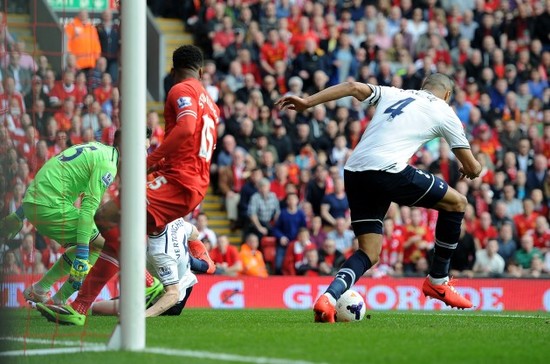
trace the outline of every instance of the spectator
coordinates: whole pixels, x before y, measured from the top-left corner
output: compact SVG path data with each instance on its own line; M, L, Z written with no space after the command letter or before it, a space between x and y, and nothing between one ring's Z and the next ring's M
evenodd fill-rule
M308 230L304 227L299 230L297 234L296 239L292 241L288 244L280 270L283 275L296 275L297 273L296 269L304 262L304 258L305 252L310 246L314 249L316 249L310 239Z
M532 199L527 198L522 201L523 211L521 214L516 214L513 218L515 224L517 235L520 239L527 231L535 228L535 222L539 214L534 211L534 205Z
M453 254L450 267L450 274L456 277L462 276L463 277L473 277L473 268L476 257L476 247L474 238L466 229L466 224L463 222L461 226L461 231L458 242L457 248Z
M379 263L374 274L375 276L394 275L403 275L403 257L405 238L402 229L396 226L394 219L390 217L386 217L384 220L383 231L384 233L382 239L382 250Z
M304 255L303 260L297 264L296 269L296 274L306 276L320 276L319 254L317 250L313 245L309 245L306 249Z
M116 84L118 80L118 62L120 47L120 29L119 24L113 21L113 15L111 10L107 9L102 14L102 19L101 23L97 25L97 32L101 48L101 56L107 60L107 64L106 71L110 74L112 81Z
M37 253L39 253L35 248L34 236L30 232L24 235L20 248L15 251L15 256L18 266L22 268L21 272L31 274L33 273L33 268L37 259ZM41 256L38 257L41 258Z
M323 198L320 209L320 214L324 221L324 222L333 227L336 227L336 222L338 218L344 218L348 224L352 224L349 218L349 205L345 191L344 180L339 178L334 181L334 193L326 194Z
M548 253L550 250L550 228L547 219L543 216L537 216L535 222L535 227L532 229L527 231L525 235L530 235L533 239L534 243L534 247L539 249L543 253Z
M319 262L319 275L323 275L334 276L337 271L343 264L346 258L340 251L336 249L336 243L330 239L326 239L318 250Z
M256 167L251 170L249 177L246 182L242 187L240 194L238 206L238 214L239 218L235 224L230 226L235 229L235 228L243 226L247 229L250 223L248 216L248 209L252 196L258 191L259 183L263 179L263 174L260 168Z
M62 105L65 100L69 98L73 98L75 105L82 106L85 95L76 87L75 80L75 73L71 71L66 71L63 75L62 81L56 82L54 87L49 93L49 99L51 107L56 108Z
M270 191L270 183L267 178L263 178L259 183L258 190L251 198L248 207L248 217L250 222L249 227L249 231L258 235L260 239L265 235L268 235L272 225L272 222L278 219L280 212L279 202L275 194Z
M310 235L310 240L315 244L318 249L322 248L324 243L327 238L327 233L323 230L322 220L320 216L314 216L311 221L309 229Z
M241 245L241 249L239 254L242 265L242 269L240 272L240 274L248 276L260 277L264 278L268 276L268 274L262 253L258 250L259 242L258 237L254 234L249 234L246 238L244 244Z
M503 190L503 195L501 199L507 206L507 215L511 217L523 213L523 207L521 202L522 201L515 197L516 193L515 186L511 183L505 183Z
M336 244L336 248L344 254L346 254L352 249L353 241L355 236L352 230L350 230L346 219L341 217L336 219L336 223L335 228L327 233L327 239L333 240Z
M534 247L534 241L532 236L526 233L520 240L521 248L516 251L514 255L514 260L521 268L526 269L530 269L532 260L534 256L538 256L541 259L543 259L543 255L539 249Z
M242 263L237 248L229 243L228 237L224 235L220 235L218 239L218 245L209 252L210 256L216 265L216 274L226 275L231 276L236 276L242 269Z
M65 250L59 243L52 239L49 239L48 245L45 249L41 250L41 257L42 263L46 269L51 268L62 256Z
M84 130L90 128L95 132L93 133L97 135L101 130L99 122L99 115L101 112L101 107L100 102L94 101L91 106L90 110L82 116L82 126Z
M204 212L200 212L197 216L195 225L199 233L197 240L201 240L208 239L212 247L217 247L217 238L216 234L213 230L208 227L208 217Z
M5 70L3 70L4 76L2 77L12 77L15 82L15 90L21 94L21 95L26 96L31 91L31 87L32 71L29 69L21 67L20 60L21 56L19 52L13 51L10 56L9 63Z
M406 224L404 228L405 238L403 264L405 274L410 274L416 272L416 265L419 259L427 257L427 253L433 246L433 232L423 220L422 215L422 210L419 208L413 208L411 211L411 218L410 223Z
M539 154L534 157L533 169L527 171L526 193L529 195L533 189L543 189L543 184L547 177L548 173L548 164L547 159L544 155Z
M57 129L61 131L69 131L72 126L72 120L75 115L75 106L73 98L68 98L63 101L62 109L55 113L54 118L57 123ZM99 130L99 123L97 120L97 130Z
M17 274L21 274L23 272L17 261L14 251L8 251L3 255L2 268L2 273L5 275Z
M325 167L321 165L316 165L313 171L314 173L313 178L307 185L305 198L312 204L313 211L316 216L320 215L321 205L325 194L326 188L326 183L328 175L327 171Z
M513 225L510 223L505 223L500 227L499 231L499 235L497 240L499 245L499 249L498 252L503 258L507 264L512 260L517 249L517 244L514 238L513 233Z
M263 71L268 74L272 75L276 75L275 66L276 61L283 60L283 61L287 59L287 47L280 39L277 29L274 28L269 30L268 35L268 40L261 46L260 55L260 64Z
M498 253L499 246L496 239L490 239L487 243L487 245L485 249L478 250L476 253L476 260L473 268L474 272L485 276L498 277L502 275L504 271L505 267L505 262L503 258Z
M299 199L295 193L291 193L286 196L286 207L281 212L273 227L272 233L277 239L277 244L275 266L276 272L280 272L282 267L285 256L289 243L296 239L299 231L301 229L306 227L306 217L304 212L298 206Z
M10 76L3 76L3 87L0 91L0 109L6 109L14 103L16 103L21 114L26 112L24 97L21 93L16 90L16 83L14 78Z
M85 10L81 10L71 22L65 26L65 33L68 43L67 51L77 56L77 64L78 68L87 71L92 68L94 68L97 60L101 54L101 46L97 30L90 21L88 12Z

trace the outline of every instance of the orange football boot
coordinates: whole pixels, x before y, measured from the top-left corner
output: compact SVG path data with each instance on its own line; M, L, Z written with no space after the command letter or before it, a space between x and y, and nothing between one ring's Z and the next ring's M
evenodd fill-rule
M323 294L319 297L315 303L313 308L314 312L314 322L322 322L335 323L335 319L336 313L335 306L331 304L327 296Z
M446 282L440 285L436 285L431 282L429 277L427 277L424 282L422 288L423 292L426 297L431 297L442 301L448 305L448 306L453 307L460 309L472 308L473 306L470 300L460 295L453 286L455 282L452 278Z

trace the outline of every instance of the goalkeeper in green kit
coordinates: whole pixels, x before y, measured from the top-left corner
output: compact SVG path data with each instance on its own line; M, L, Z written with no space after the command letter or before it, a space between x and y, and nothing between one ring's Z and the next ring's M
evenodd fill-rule
M26 288L24 292L25 299L34 302L47 302L50 298L49 292L52 285L69 273L69 278L51 300L55 303L64 303L81 285L88 272L99 256L104 242L94 222L94 216L105 192L116 177L119 159L118 139L116 134L114 147L95 142L72 146L48 161L39 171L27 189L21 209L3 219L0 224L4 236L13 236L20 228L23 218L27 218L40 234L55 240L66 248L65 254L45 274L41 280ZM75 203L80 198L80 208L75 207Z

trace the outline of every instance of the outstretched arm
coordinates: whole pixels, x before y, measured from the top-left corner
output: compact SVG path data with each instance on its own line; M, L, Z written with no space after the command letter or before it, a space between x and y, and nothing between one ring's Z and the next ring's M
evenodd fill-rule
M348 96L352 96L361 101L362 101L371 95L373 91L368 84L357 82L346 82L330 87L308 97L302 98L295 96L285 96L276 102L276 105L282 108L288 107L290 109L295 110L300 112L317 105L330 101L339 99Z

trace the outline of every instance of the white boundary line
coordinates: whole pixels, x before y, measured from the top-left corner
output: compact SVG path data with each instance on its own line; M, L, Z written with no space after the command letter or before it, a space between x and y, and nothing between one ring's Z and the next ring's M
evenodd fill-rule
M447 311L442 311L438 313L430 312L421 312L399 311L391 312L394 313L403 315L424 316L438 316L442 317L446 316L459 317L463 317L465 316L474 318L477 317L505 318L532 319L546 319L550 318L547 312L541 313L541 316L529 315L524 315L520 314L516 315L506 314L499 314L498 312L490 313L481 313L478 311L471 311L465 310L461 313L455 313ZM370 311L371 315L378 313L375 311ZM388 312L386 311L378 311L379 312Z
M234 362L260 364L315 364L314 362L299 360L286 359L263 357L243 356L235 354L210 352L209 351L181 350L165 348L147 348L138 352L161 355L216 360L228 362ZM87 343L76 341L55 341L43 339L26 338L18 337L0 337L0 341L4 341L25 342L33 344L45 344L50 345L54 343L58 345L73 346L65 348L55 348L20 350L0 352L0 357L5 356L11 357L22 356L54 355L63 354L85 352L100 352L111 351L106 345L98 343Z

